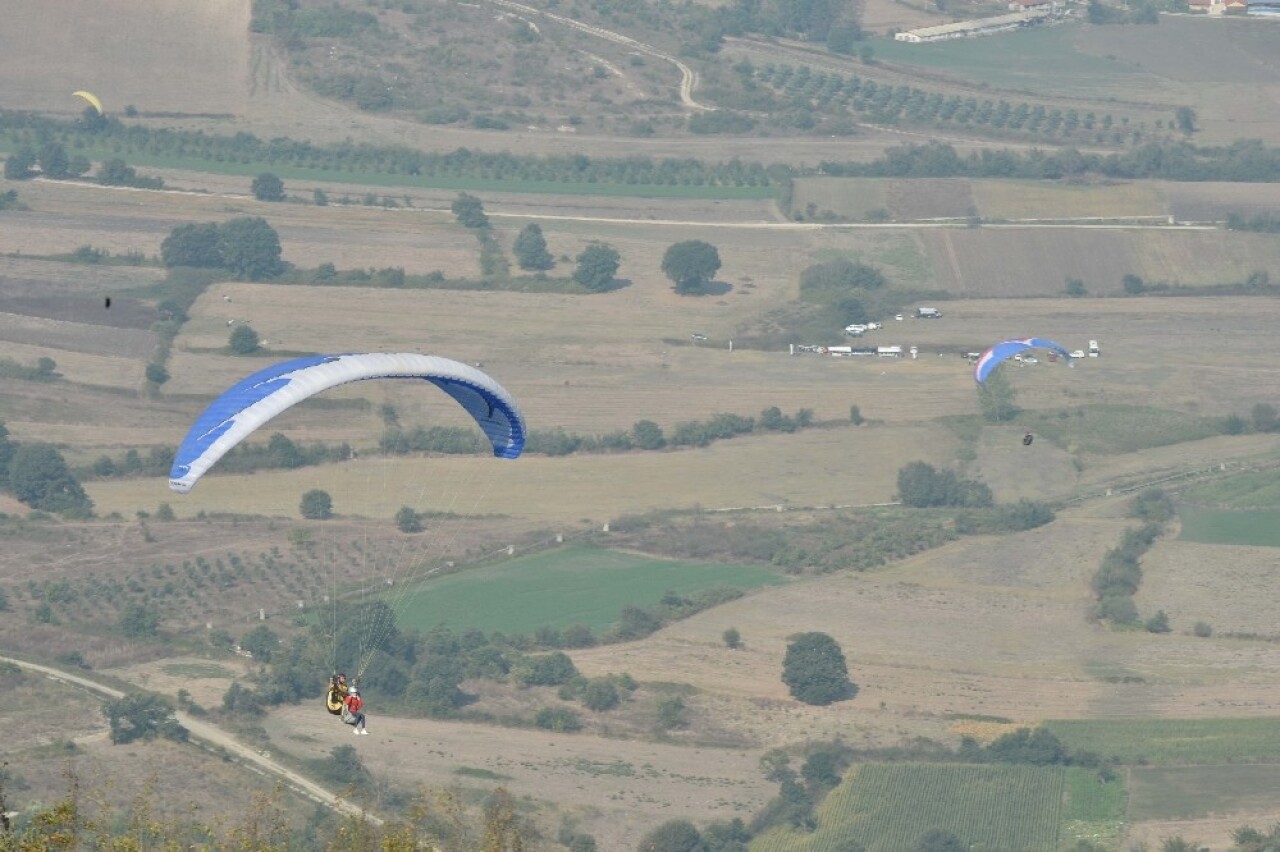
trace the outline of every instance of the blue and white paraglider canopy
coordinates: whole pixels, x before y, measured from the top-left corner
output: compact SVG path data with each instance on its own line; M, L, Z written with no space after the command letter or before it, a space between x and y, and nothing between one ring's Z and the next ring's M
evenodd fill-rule
M980 386L1000 364L1007 359L1028 349L1046 349L1060 354L1070 367L1072 361L1069 351L1064 347L1046 338L1033 337L1007 340L996 344L984 351L975 364L974 379Z
M480 370L446 358L410 353L350 353L299 358L277 364L241 380L218 397L197 419L178 448L168 482L172 490L186 494L220 458L265 423L293 405L336 386L366 379L412 378L428 381L444 391L468 412L487 437L497 458L516 459L523 450L526 433L524 419L515 400L500 384Z

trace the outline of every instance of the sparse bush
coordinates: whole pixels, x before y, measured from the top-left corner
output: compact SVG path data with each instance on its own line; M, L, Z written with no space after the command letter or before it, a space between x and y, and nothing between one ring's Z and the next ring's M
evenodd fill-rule
M545 707L538 711L535 717L534 722L537 727L556 732L573 732L581 729L582 723L578 714L568 707Z

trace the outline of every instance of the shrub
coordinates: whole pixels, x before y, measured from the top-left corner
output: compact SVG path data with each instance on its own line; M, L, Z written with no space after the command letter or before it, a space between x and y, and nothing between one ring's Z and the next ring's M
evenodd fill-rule
M582 725L580 717L572 709L565 707L545 707L538 711L535 717L534 722L537 727L556 732L573 732L581 729Z
M324 520L332 517L332 497L326 492L319 489L312 489L303 494L300 505L300 513L305 519Z

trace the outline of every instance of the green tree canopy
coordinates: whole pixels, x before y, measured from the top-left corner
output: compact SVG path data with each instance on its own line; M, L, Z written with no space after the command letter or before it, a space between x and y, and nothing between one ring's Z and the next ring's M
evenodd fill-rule
M649 832L642 840L638 848L640 852L708 852L708 848L701 834L695 826L687 820L679 819L666 822Z
M601 292L608 289L613 285L615 276L620 266L620 255L612 246L602 243L591 243L576 257L577 265L572 279L591 292Z
M252 193L257 200L271 202L283 201L286 197L283 181L277 175L268 172L260 174L253 179L251 186Z
M521 230L514 243L514 251L521 269L533 271L544 271L550 269L554 264L554 259L547 249L547 244L539 225L535 223L530 223Z
M34 175L33 167L37 164L37 153L29 146L23 146L8 156L5 161L4 176L6 180L21 180L29 178Z
M128 638L135 639L142 639L155 637L158 633L161 620L159 612L143 603L135 602L127 605L120 613L118 627L121 633Z
M174 228L161 244L161 258L166 267L182 266L204 268L221 268L224 262L221 250L221 237L218 223L182 224Z
M109 722L111 742L116 745L125 744L140 739L160 736L179 741L188 739L188 731L176 721L173 708L164 697L153 694L137 694L104 704L103 711Z
M407 506L403 506L396 512L395 521L398 530L404 533L415 533L423 531L424 527L420 515L411 507Z
M946 506L971 507L985 507L993 504L993 496L988 486L976 480L961 479L951 470L938 470L928 463L918 461L909 463L899 470L898 487L899 499L906 505L918 508Z
M251 653L254 659L264 662L270 662L274 654L280 647L280 641L278 635L265 625L260 624L242 637L239 644L242 649Z
M665 252L662 263L662 271L675 285L675 292L683 294L697 293L710 282L721 267L721 261L716 247L704 241L698 240L690 240L671 245Z
M240 278L253 281L272 277L280 273L283 268L281 261L282 250L277 232L262 217L240 217L227 222L220 227L219 249L225 267Z
M324 520L332 517L332 497L326 492L319 489L312 489L303 494L300 504L300 513L304 518L316 520Z
M634 424L632 430L632 437L635 446L641 449L652 450L660 449L667 444L662 428L658 424L650 420L641 420Z
M807 267L801 274L800 283L801 292L808 298L821 297L825 295L835 295L852 289L875 290L884 287L887 282L883 273L875 267L845 258L838 258Z
M489 221L483 209L483 205L480 199L467 193L462 193L452 202L451 210L459 223L465 227L475 229L488 227Z
M229 335L228 345L233 354L246 355L256 352L260 347L260 337L249 325L237 325Z
M850 682L843 652L833 638L827 634L819 632L807 632L791 637L784 659L782 681L787 684L793 697L808 704L824 705L854 695L857 687Z
M8 430L4 423L0 421L0 487L7 486L11 460L19 445L10 439Z
M138 179L136 170L120 158L113 158L104 162L99 171L98 180L102 183L108 185L121 185L126 186L134 184Z
M8 484L15 497L32 508L53 512L87 515L92 513L92 502L70 471L61 453L52 445L44 443L24 443L17 446L8 462Z
M1002 366L998 366L977 388L980 409L984 419L990 422L1005 422L1013 419L1020 412L1015 403L1016 392L1003 371Z
M62 179L70 176L70 160L65 148L61 143L52 140L42 145L39 155L39 161L42 173L46 177L56 179Z

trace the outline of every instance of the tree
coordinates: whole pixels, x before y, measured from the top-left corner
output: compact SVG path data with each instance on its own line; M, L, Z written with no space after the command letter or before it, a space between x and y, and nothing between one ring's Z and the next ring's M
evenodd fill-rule
M250 652L255 660L270 662L273 655L280 645L279 637L269 628L265 625L259 625L242 637L239 643L241 649Z
M702 836L695 826L687 820L680 819L667 821L644 836L639 847L639 852L708 852L708 848Z
M148 381L156 385L161 385L165 383L169 380L170 376L163 364L156 362L151 362L146 365L145 372L145 376Z
M596 678L589 681L583 689L582 696L583 704L589 709L597 712L616 708L620 702L620 697L616 685L607 678Z
M620 255L612 246L602 243L591 243L576 257L577 267L572 276L573 280L591 292L602 292L610 288L614 282L614 277L620 266Z
M838 644L828 634L817 632L807 632L791 637L784 659L782 681L787 684L793 697L808 704L823 705L855 695L858 688L849 679L845 658Z
M637 448L648 450L660 449L666 445L666 440L660 426L655 422L648 420L641 420L634 424L632 430L632 440Z
M86 516L92 513L92 502L70 471L61 453L52 445L44 443L18 444L8 462L8 486L17 499L35 509Z
M277 232L262 217L240 217L227 222L220 227L219 247L224 267L243 279L254 281L276 276L282 269L281 256L282 250Z
M303 494L300 505L300 513L305 519L320 520L332 518L332 499L328 493L319 489L312 489Z
M1252 424L1255 432L1266 433L1280 430L1280 418L1275 407L1268 403L1258 403L1253 406L1251 413Z
M578 714L568 707L543 707L535 716L534 722L537 727L561 733L573 732L581 729L582 723Z
M1122 286L1125 293L1131 295L1137 295L1143 293L1145 289L1145 283L1141 277L1132 273L1128 273L1123 276L1122 281Z
M1015 403L1016 392L999 366L977 388L979 403L983 418L990 422L1004 422L1012 419L1020 412Z
M857 404L850 405L850 422L856 426L860 425L864 422L864 418L861 413L860 408Z
M180 225L172 229L161 245L161 258L166 267L181 266L203 268L221 268L224 263L220 245L221 240L219 225L210 223Z
M673 696L658 702L658 723L660 728L667 730L683 727L686 723L685 716L686 705L680 696Z
M54 141L49 141L42 146L39 155L39 161L42 173L46 177L56 179L62 179L70 176L70 160L64 147L61 143Z
M371 775L362 762L356 749L351 745L333 747L329 757L320 762L321 765L317 767L322 778L336 785L362 787L369 785L373 780Z
M251 186L252 193L257 200L271 202L283 201L286 197L283 181L276 175L268 172L260 174L253 179Z
M730 627L723 632L722 638L727 648L735 650L741 648L743 643L739 632L735 627Z
M0 421L0 487L7 485L9 480L9 469L12 458L20 445L9 438L9 433L4 423Z
M698 293L712 280L722 264L716 247L702 240L690 240L671 245L665 252L661 267L664 274L674 283L676 292L683 295Z
M535 223L529 223L519 233L514 244L514 251L520 267L525 270L536 271L544 271L550 269L554 264L554 259L547 249L547 244L539 225Z
M1085 296L1087 292L1084 282L1078 278L1068 277L1065 283L1065 291L1066 295L1077 298Z
M1168 616L1163 610L1159 610L1145 622L1145 629L1151 633L1167 633L1171 632Z
M161 618L159 612L149 608L144 603L131 603L124 608L119 616L118 627L121 633L127 638L136 639L152 638L158 635Z
M260 347L260 337L249 325L237 325L229 335L228 345L231 352L240 355L248 355L257 352Z
M139 180L135 169L127 164L123 159L113 158L104 162L98 173L98 179L102 184L111 185L121 185L126 186L134 184Z
M922 835L916 847L914 852L966 852L970 847L953 833L940 829L933 829Z
M15 152L7 157L5 161L4 176L6 180L21 180L31 178L34 174L33 168L37 162L37 154L30 146L22 146Z
M451 209L458 222L465 227L475 229L488 227L489 221L483 209L483 205L480 199L467 193L460 193L458 197L452 202Z
M104 704L103 711L109 722L111 742L116 745L125 744L139 739L160 736L179 741L186 741L189 732L174 719L174 709L164 697L153 694L137 694Z
M1197 118L1195 110L1188 106L1180 106L1175 112L1175 118L1178 129L1183 133L1189 135L1195 131L1196 119Z
M417 533L423 531L424 526L418 513L409 506L402 506L397 512L395 518L395 523L399 531L405 533Z

